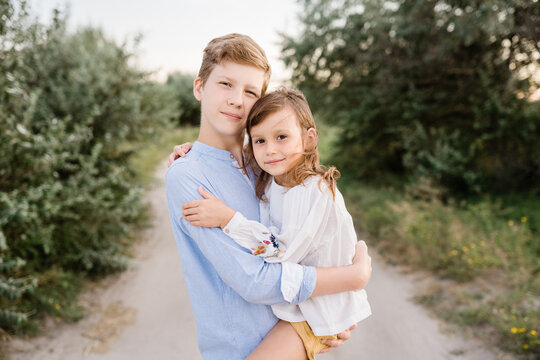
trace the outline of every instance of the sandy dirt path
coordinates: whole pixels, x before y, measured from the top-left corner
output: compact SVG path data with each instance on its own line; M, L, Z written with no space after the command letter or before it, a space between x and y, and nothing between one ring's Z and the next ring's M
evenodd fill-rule
M144 232L142 241L136 247L136 255L129 269L121 274L108 278L85 293L80 300L89 308L87 317L75 324L64 324L51 321L46 327L45 335L28 340L16 339L11 342L11 360L170 360L178 359L193 360L202 359L197 349L195 325L168 216L163 179L166 169L166 163L161 163L156 174L156 184L146 193L152 205L154 216L153 226ZM372 306L373 316L361 323L349 341L342 347L320 356L321 360L375 359L390 360L436 360L440 359L477 360L503 359L486 349L478 342L464 339L440 330L440 323L428 315L425 309L409 300L414 296L418 275L404 275L392 267L386 265L373 251L373 274L367 289L369 299Z

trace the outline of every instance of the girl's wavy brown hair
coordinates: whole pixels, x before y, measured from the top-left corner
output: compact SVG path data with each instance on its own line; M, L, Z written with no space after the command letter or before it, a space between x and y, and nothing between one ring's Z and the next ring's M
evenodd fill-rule
M268 184L271 179L271 175L262 170L256 162L253 151L251 133L252 128L262 122L270 115L285 108L292 110L302 131L304 152L296 164L285 176L287 186L291 187L302 184L309 177L315 175L321 175L319 186L324 179L335 198L336 181L340 178L340 173L334 166L327 168L319 163L318 143L318 132L313 144L307 144L307 132L311 127L317 131L315 122L307 101L303 93L294 89L280 88L259 99L253 106L248 116L247 123L247 132L249 136L249 141L245 150L246 160L258 177L256 184L256 194L259 199L263 200L264 192Z

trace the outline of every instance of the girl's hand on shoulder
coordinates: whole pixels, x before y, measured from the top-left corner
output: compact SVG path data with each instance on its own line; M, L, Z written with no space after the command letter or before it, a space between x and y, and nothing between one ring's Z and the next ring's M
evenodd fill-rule
M205 198L202 200L196 200L185 203L181 206L183 210L182 214L185 220L187 220L191 225L205 227L225 227L234 215L236 211L229 207L219 199L199 186L198 191Z
M169 156L168 161L168 168L177 158L181 157L185 157L192 147L192 143L188 142L183 144L174 146L173 151Z

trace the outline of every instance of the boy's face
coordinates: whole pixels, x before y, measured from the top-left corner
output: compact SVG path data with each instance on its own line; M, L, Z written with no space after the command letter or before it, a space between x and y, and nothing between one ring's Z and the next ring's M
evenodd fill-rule
M251 66L227 61L215 66L203 86L201 78L197 78L194 83L194 95L201 103L201 127L206 133L205 135L214 137L218 140L231 137L238 137L245 128L247 117L251 108L260 96L264 80L264 71Z

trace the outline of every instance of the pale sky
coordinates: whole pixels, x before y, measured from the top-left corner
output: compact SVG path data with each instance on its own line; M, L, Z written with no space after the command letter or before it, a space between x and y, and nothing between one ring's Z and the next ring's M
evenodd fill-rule
M69 6L69 24L71 29L86 25L99 26L108 35L113 37L120 42L139 33L143 34L143 39L140 45L140 66L146 69L158 70L157 79L164 80L167 73L177 70L196 74L201 61L203 49L211 39L232 32L242 33L250 36L264 48L272 68L272 87L289 78L290 74L279 59L280 52L278 31L291 35L298 34L298 22L297 17L300 7L295 0L276 0L268 1L246 0L29 0L31 8L45 23L50 20L52 8L64 9Z

